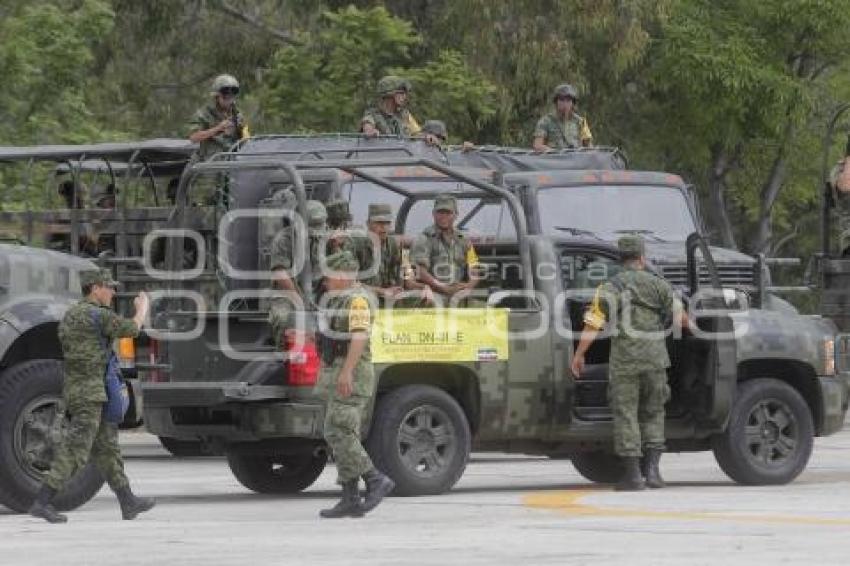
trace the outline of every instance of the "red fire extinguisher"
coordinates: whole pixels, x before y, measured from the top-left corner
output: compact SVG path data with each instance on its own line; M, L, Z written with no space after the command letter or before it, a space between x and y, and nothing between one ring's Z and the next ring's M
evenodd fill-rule
M316 384L320 367L320 361L314 338L308 334L301 334L299 341L295 335L289 334L286 340L289 357L286 380L288 385L297 386L312 386Z

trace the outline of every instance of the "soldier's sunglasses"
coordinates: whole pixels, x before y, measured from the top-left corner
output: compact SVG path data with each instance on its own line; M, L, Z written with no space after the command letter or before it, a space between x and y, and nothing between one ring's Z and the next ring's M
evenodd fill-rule
M219 93L223 96L236 96L239 92L239 88L237 87L224 87L219 90Z

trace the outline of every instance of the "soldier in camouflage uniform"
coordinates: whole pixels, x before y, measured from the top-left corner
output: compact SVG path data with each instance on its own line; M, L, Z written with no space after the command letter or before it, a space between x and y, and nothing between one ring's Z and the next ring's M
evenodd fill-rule
M372 315L367 291L354 281L360 265L349 251L341 251L327 257L328 272L324 280L328 296L325 313L325 324L320 338L321 372L317 389L326 400L324 428L324 437L334 456L337 466L338 482L343 488L342 499L334 507L320 511L322 518L360 517L378 505L394 488L394 482L375 468L360 440L360 429L364 414L375 391L375 378L370 356L369 337ZM359 478L364 477L367 490L365 500L361 500L359 489Z
M578 101L578 95L576 90L571 84L562 84L554 89L553 102L555 106L554 111L542 117L537 123L533 136L533 150L540 153L556 149L586 147L592 145L592 135L586 119L575 112L575 106Z
M382 305L399 306L414 306L422 303L429 304L433 302L433 296L430 287L412 279L409 275L410 265L405 253L403 237L391 234L390 230L393 219L392 207L387 204L370 204L368 208L368 229L372 237L363 259L360 263L363 270L371 268L376 270L374 275L363 280L363 284L372 290L380 300ZM396 301L405 289L420 289L423 297L403 297ZM375 255L376 251L378 255L377 266Z
M847 176L845 172L845 168L850 166L850 136L848 140L844 158L832 169L830 176L830 183L832 187L839 218L839 246L840 254L844 257L850 257L850 183L844 180Z
M239 91L239 83L233 76L225 74L219 76L214 79L210 93L214 100L197 110L190 122L190 132L189 139L193 142L201 144L193 160L207 161L212 155L224 151L228 151L233 144L249 135L243 116L236 106L236 101Z
M613 414L615 452L623 459L625 471L615 489L627 491L640 490L647 486L657 488L665 486L659 470L660 457L664 450L665 405L670 395L666 372L670 364L665 339L667 321L674 320L682 327L687 327L687 316L683 313L671 286L661 278L645 270L646 261L643 241L638 235L619 238L618 245L624 269L598 288L592 303L584 317L585 327L571 364L573 376L580 380L584 368L586 352L608 320L614 319L616 327L612 335L609 365L609 400Z
M131 490L125 473L118 443L117 425L108 423L102 419L103 406L107 399L104 380L107 366L107 355L101 342L105 338L110 341L120 337L136 337L149 310L149 299L143 292L135 300L136 313L132 320L119 317L110 307L117 285L108 270L85 271L80 274L81 284L85 298L68 310L59 327L59 337L63 351L65 370L63 398L69 418L68 427L29 513L53 523L66 523L67 517L57 512L50 502L72 476L92 461L118 497L123 518L129 520L155 506L153 499L136 497Z
M366 136L373 137L380 135L391 135L401 137L408 137L418 135L421 129L418 123L407 108L411 89L410 82L401 77L389 75L379 80L377 84L377 100L375 105L366 110L360 124L360 129Z
M423 231L416 239L411 250L411 262L417 269L417 279L445 298L470 293L480 280L476 269L479 262L473 244L454 225L457 214L457 202L454 196L444 195L436 198L433 210L434 224Z
M314 287L310 290L311 295L304 294L297 284L296 274L291 273L294 263L294 235L292 226L286 226L273 237L270 247L270 269L272 273L272 288L292 295L297 293L304 301L317 300L321 275L321 261L323 254L321 249L322 236L326 233L327 213L323 204L319 201L311 200L306 203L307 211L307 224L309 243L309 257L304 260L310 262ZM290 298L280 296L272 299L270 307L269 320L275 345L280 347L286 344L285 332L295 326L294 314L296 306Z

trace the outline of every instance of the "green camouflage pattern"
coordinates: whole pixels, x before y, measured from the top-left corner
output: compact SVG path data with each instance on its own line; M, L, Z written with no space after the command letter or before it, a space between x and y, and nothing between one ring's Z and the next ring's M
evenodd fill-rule
M380 134L402 137L409 137L418 133L420 130L411 127L412 122L410 112L406 109L390 114L375 106L366 109L361 120L361 128L364 123L369 123L375 127Z
M377 271L374 276L364 279L363 283L370 286L383 288L396 287L402 287L403 281L402 248L396 237L389 235L380 243L380 248L376 250L370 239L369 246L364 248L363 259L361 263L361 270L366 269L376 263L375 252L378 251L379 256L377 264Z
M105 402L107 400L104 385L104 376L107 364L107 355L101 342L103 336L110 345L114 339L125 337L136 337L140 330L133 321L119 316L110 308L101 306L87 298L69 308L59 326L59 337L65 361L64 399L70 407L85 403ZM93 315L97 320L97 327L93 319Z
M217 153L227 151L242 137L242 130L245 123L243 114L237 108L236 119L238 127L229 132L225 131L209 139L202 141L194 159L205 161ZM211 102L197 110L189 122L189 133L210 129L226 119L233 119L230 115L220 110L215 103Z
M45 476L44 483L57 491L61 490L68 480L91 461L96 467L114 491L121 489L129 485L119 447L117 426L106 422L101 416L103 404L98 403L82 402L68 406L69 421L61 441L58 446L49 471Z
M337 482L341 484L348 480L358 478L374 467L361 442L361 424L375 390L375 377L368 345L355 366L353 374L353 391L350 397L342 397L336 391L336 380L344 360L344 356L336 356L329 365L323 358L319 381L317 387L322 397L326 399L325 416L323 430L324 437L332 451L337 465ZM353 302L357 299L368 302L368 297L362 286L356 285L347 291L329 299L326 312L327 327L337 333L349 334L349 317Z
M543 138L544 143L554 149L577 148L582 146L582 129L586 127L586 120L578 114L574 113L566 120L562 120L553 112L545 115L538 120L533 135L534 138Z
M838 217L839 249L850 257L850 193L842 193L835 189L836 202L836 209ZM845 164L845 160L843 159L833 167L830 176L830 184L835 188L839 176L843 171Z
M667 325L672 318L674 305L676 301L673 289L666 281L651 273L627 265L624 269L599 288L596 303L606 321L615 321L616 326L612 339L610 361L611 371L629 374L667 368L670 364L664 335ZM593 313L588 313L585 322L596 322L589 320ZM643 333L655 333L655 336L639 335ZM622 292L615 287L617 283L623 288Z
M665 444L664 429L665 421L665 412L664 407L670 396L670 389L667 383L667 373L663 370L656 370L636 372L612 371L610 375L608 397L613 416L614 452L621 457L640 457L643 450L652 449L664 450Z
M410 252L411 264L424 267L433 276L442 283L450 285L465 281L469 277L466 272L467 254L472 244L461 231L456 229L447 238L435 224L424 230L415 240Z

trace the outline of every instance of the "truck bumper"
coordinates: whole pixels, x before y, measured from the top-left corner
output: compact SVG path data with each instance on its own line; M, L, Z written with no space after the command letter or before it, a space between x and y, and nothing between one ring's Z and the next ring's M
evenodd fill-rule
M819 376L818 381L821 398L823 402L823 412L821 416L820 423L816 423L816 429L819 436L824 436L832 434L842 429L850 400L850 371L838 373L834 376Z
M254 386L243 383L193 382L189 383L156 383L144 384L144 419L148 431L155 435L184 439L218 440L227 444L286 438L322 439L324 405L318 400L295 400L289 388L281 386Z

